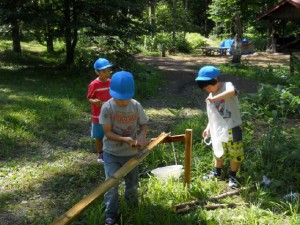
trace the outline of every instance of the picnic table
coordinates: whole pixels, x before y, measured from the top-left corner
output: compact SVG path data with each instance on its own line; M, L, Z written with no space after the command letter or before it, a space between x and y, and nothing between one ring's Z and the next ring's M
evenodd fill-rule
M203 55L211 56L216 55L226 55L227 53L227 49L229 48L225 47L200 47L201 51Z

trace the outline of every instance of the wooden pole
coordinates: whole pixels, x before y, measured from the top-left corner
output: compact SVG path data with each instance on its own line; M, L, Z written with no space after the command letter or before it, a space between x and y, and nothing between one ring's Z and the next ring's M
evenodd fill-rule
M224 193L217 196L215 196L205 199L188 202L182 203L175 205L175 209L176 213L181 214L187 213L194 210L198 207L203 207L206 209L213 209L217 208L213 205L214 206L208 206L210 205L202 206L208 202L215 202L221 199L238 194L242 192L243 191L249 190L255 187L256 186L250 186L248 187L243 187L239 189L227 192ZM224 207L219 205L218 205L218 207ZM239 203L235 204L238 205L239 205ZM231 207L230 204L229 207Z
M231 191L221 194L217 196L216 196L201 200L197 200L189 202L182 203L175 205L175 210L177 211L186 208L195 207L195 206L204 204L208 202L214 202L220 199L235 195L240 193L241 191L249 189L250 188L242 188L240 189L239 189Z
M185 172L184 180L184 184L185 186L189 186L191 177L191 167L192 149L192 129L186 129L185 134L185 161L184 174Z
M293 77L294 73L294 60L293 53L291 50L290 55L290 73Z
M132 158L122 167L100 185L84 198L81 200L70 209L53 222L51 225L65 225L69 224L73 221L88 207L98 199L104 195L108 190L116 184L129 172L134 168L147 156L148 156L152 149L164 140L170 134L162 133L161 132L160 136L155 139L151 142L137 155Z
M228 204L217 204L209 205L199 206L207 210L214 210L220 208L234 208L238 206L248 206L251 204L247 203L232 203ZM184 214L190 212L197 209L195 208L197 207L190 207L192 208L187 208L178 210L177 213L180 214Z

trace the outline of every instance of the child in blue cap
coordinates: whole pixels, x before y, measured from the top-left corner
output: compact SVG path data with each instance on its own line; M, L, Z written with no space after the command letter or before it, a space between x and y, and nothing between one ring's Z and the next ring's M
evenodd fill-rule
M99 122L99 118L101 110L103 103L111 98L109 91L110 83L111 66L112 66L108 60L104 58L100 58L95 61L94 66L94 70L97 77L89 84L88 89L87 98L91 105L92 122L91 133L91 137L95 139L96 148L98 155L98 162L103 164L103 154L102 147L103 149L103 144L102 140L104 136L104 132L103 131L102 126Z
M102 124L105 135L103 140L104 162L104 166L106 179L109 178L129 160L138 153L137 148L146 146L146 135L148 131L148 118L141 104L133 98L135 92L134 81L132 74L126 71L120 71L112 75L110 86L110 95L113 97L102 106L102 111L100 117L100 123ZM138 202L137 190L138 186L138 167L136 167L124 177L125 183L125 201L129 207L138 207ZM118 185L114 185L104 196L104 200L106 205L105 213L107 225L111 225L115 224L118 218L118 195Z
M215 161L214 168L209 175L203 178L213 178L215 177L221 179L222 177L222 167L225 159L229 156L230 160L229 185L232 188L240 188L240 183L236 175L240 167L241 162L244 160L244 155L242 139L242 131L241 127L242 122L239 108L239 104L237 96L237 91L231 82L219 82L218 78L220 74L220 70L213 66L204 66L199 70L198 75L195 79L199 88L204 90L210 94L206 100L213 104L219 112L228 125L229 141L226 143L223 142L222 145L224 150L224 154L219 158L215 157ZM206 129L203 131L202 136L204 139L210 135L210 126L208 122Z

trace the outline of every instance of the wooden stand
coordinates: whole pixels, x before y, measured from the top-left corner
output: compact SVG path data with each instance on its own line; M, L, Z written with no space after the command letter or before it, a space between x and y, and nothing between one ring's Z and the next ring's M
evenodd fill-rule
M186 129L185 134L180 135L170 136L166 137L161 143L181 142L185 142L185 156L184 175L184 184L185 186L189 186L191 177L191 165L192 147L192 129Z
M51 225L65 225L69 224L73 221L88 207L105 194L109 189L115 185L122 179L146 157L148 156L152 149L161 143L174 142L185 141L185 180L184 182L187 186L190 182L191 155L192 143L192 130L187 128L185 135L168 136L170 134L163 133L159 136L151 141L140 153L131 159L122 167L112 175L109 179L105 180L102 184L81 200L70 209L53 222Z

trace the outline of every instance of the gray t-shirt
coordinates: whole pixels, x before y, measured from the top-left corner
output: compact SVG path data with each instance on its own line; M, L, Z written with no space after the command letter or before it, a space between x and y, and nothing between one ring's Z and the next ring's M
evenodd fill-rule
M237 95L232 96L232 97L225 100L223 99L214 103L215 106L220 113L221 115L227 123L229 129L241 125L242 123L239 106L239 102L237 96ZM216 93L213 93L213 96L217 95L231 88L235 88L231 82L224 82Z
M131 101L127 106L123 107L117 105L113 98L103 104L100 116L100 124L112 124L112 132L121 136L126 137L131 137L136 140L136 136L141 125L143 125L147 123L149 119L145 113L143 108L139 102L133 99ZM132 156L137 154L137 151L133 151L127 143L123 142L119 142L112 140L108 139L104 135L103 144L103 151L117 156Z

